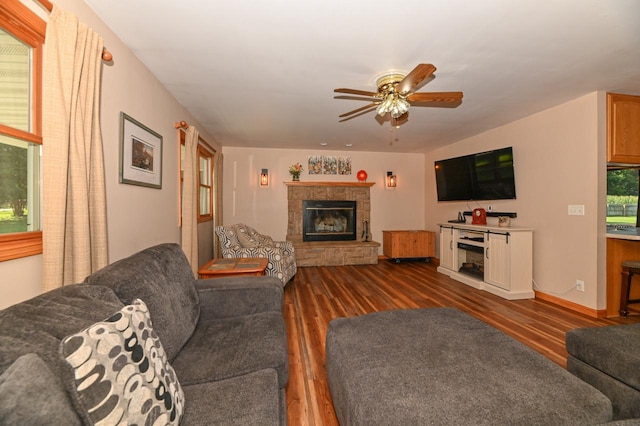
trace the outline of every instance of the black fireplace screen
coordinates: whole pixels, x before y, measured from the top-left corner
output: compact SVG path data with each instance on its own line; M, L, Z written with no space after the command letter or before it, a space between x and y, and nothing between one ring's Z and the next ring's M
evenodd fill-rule
M356 201L316 200L305 200L303 203L303 241L337 241L356 240Z

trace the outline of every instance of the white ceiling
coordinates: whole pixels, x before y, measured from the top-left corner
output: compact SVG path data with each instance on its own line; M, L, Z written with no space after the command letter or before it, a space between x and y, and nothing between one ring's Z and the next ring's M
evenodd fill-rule
M271 0L267 1L169 0L85 0L121 39L196 118L207 133L224 146L404 152L422 152L466 138L597 90L640 94L640 0L412 0ZM365 105L365 101L336 99L333 89L341 87L374 91L376 78L390 69L407 72L420 62L436 65L435 78L418 91L464 91L463 103L456 108L411 107L408 122L395 131L387 121L381 124L373 111L341 123L338 115Z

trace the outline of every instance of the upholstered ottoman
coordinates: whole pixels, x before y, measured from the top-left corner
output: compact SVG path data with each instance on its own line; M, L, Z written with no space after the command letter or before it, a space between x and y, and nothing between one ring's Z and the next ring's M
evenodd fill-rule
M337 318L330 323L326 341L326 367L330 389L336 413L341 425L407 425L454 424L495 425L499 424L554 425L569 424L582 425L602 423L611 420L612 408L609 399L589 385L546 358L494 328L457 310L448 308L431 308L380 312L352 318Z

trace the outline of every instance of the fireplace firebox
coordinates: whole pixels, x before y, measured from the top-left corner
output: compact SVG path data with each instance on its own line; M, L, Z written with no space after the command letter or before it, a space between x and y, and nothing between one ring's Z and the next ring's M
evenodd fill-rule
M348 241L356 240L356 201L330 200L303 200L303 241L307 242L316 241Z

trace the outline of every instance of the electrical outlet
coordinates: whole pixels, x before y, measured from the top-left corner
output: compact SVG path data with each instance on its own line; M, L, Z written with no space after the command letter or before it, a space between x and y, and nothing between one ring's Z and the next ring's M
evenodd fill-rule
M585 285L584 281L580 280L576 280L576 284L575 286L577 291L585 292L584 291L584 285Z

